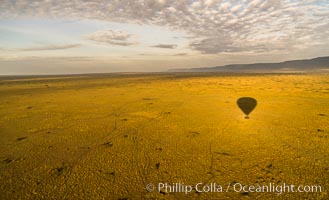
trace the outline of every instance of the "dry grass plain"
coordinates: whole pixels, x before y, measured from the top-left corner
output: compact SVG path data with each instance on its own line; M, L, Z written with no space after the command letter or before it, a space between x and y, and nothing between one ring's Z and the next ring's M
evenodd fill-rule
M201 74L173 74L134 74L33 77L1 77L0 85L0 199L176 199L304 199L329 199L329 74ZM181 183L193 185L200 182L221 184L236 183L247 185L268 184L320 185L323 192L303 193L237 193L233 191L218 193L199 193L194 190L190 193L146 192L146 183ZM237 98L248 96L257 99L258 105L250 115L250 119L245 119L243 114L236 104Z

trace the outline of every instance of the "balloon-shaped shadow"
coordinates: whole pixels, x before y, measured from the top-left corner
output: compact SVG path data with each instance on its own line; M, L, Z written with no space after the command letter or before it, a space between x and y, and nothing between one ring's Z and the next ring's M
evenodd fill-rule
M245 115L245 119L249 119L249 115L253 110L256 106L257 104L257 100L253 98L249 97L242 97L237 100L237 104L242 111L243 111L246 116Z

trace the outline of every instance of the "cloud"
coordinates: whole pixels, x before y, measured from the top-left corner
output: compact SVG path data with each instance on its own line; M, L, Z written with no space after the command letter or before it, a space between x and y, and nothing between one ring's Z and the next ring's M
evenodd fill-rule
M71 44L67 45L52 45L37 47L21 48L16 50L23 51L40 51L57 50L61 50L75 48L82 46L81 44Z
M4 57L0 57L0 60L5 61L44 61L48 61L55 62L53 61L64 62L92 62L99 61L99 59L94 57L80 56L53 56L49 57L45 56L2 56Z
M124 46L128 46L136 44L136 42L133 42L129 40L132 38L132 35L122 31L114 30L102 30L104 31L99 31L83 36L87 39L97 42L97 43L115 45Z
M240 52L251 51L268 53L272 51L296 51L304 49L310 49L316 44L329 47L329 33L328 24L329 2L325 0L307 0L303 1L289 0L231 0L227 1L217 0L196 1L184 0L127 0L123 1L115 0L105 0L91 1L77 0L73 1L65 0L32 1L22 0L2 0L0 6L0 18L12 18L26 16L43 18L88 19L124 23L147 24L152 25L165 26L173 30L182 31L191 37L189 46L194 50L207 54L216 54L226 52ZM89 34L87 38L98 43L127 46L135 44L130 34L110 30Z
M11 61L17 59L17 57L15 56L4 55L0 55L0 61Z
M231 6L231 3L227 2L225 2L221 4L220 7L222 9L227 11Z
M174 49L178 46L177 45L169 44L159 44L157 45L152 46L150 47L161 48L170 49Z
M186 53L176 53L178 54L173 54L173 56L188 56L188 54Z
M242 5L235 5L235 6L231 8L231 12L234 13L235 13L241 9L242 7Z

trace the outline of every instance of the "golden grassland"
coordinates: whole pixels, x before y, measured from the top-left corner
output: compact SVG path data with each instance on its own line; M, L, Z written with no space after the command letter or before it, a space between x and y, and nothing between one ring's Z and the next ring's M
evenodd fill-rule
M0 199L183 199L257 199L297 199L306 198L329 199L329 74L248 74L162 74L92 75L61 77L36 77L0 78ZM187 194L162 191L147 192L145 186L149 183L167 183L199 184L215 183L225 185L229 183L240 183L246 185L269 184L320 185L323 192L295 193L251 193L230 191L219 193L202 193L194 190ZM244 115L236 104L237 98L248 96L257 99L258 105L247 120Z

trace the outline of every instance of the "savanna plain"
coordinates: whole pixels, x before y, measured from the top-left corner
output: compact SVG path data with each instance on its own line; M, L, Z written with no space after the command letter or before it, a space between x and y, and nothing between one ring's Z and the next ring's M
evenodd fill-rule
M0 199L197 199L329 199L329 74L263 74L187 73L150 73L148 74L103 74L85 75L0 77ZM227 183L246 185L285 184L321 186L321 192L236 192L231 188L226 192ZM157 187L158 183L180 183L188 185L217 183L223 185L223 192L199 192L194 189L190 193L163 191L146 191L146 185L150 183ZM257 105L246 120L236 101L241 97L251 97L257 100Z

